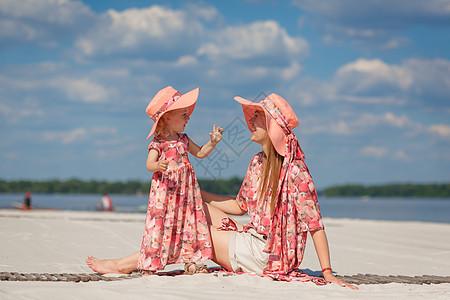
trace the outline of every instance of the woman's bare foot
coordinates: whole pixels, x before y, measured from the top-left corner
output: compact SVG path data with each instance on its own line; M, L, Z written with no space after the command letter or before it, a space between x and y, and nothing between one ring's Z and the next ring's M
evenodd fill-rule
M94 257L90 256L89 255L87 259L86 260L87 265L94 271L98 273L105 274L112 273L127 274L130 272L124 272L124 270L121 271L119 268L116 260L110 260L108 259L100 260Z

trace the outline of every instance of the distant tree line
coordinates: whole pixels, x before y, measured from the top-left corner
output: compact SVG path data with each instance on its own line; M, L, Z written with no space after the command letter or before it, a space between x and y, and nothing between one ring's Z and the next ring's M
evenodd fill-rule
M55 193L80 194L100 194L104 193L113 194L124 194L147 193L149 190L149 182L141 182L136 180L132 180L125 182L112 182L92 180L88 181L77 179L70 179L65 181L57 180L33 181L26 180L10 181L0 180L0 193L23 193L30 190L33 193L47 193L51 194Z
M150 181L143 182L136 180L132 180L124 182L112 182L92 180L88 181L77 179L70 179L65 181L57 180L34 181L26 180L8 181L4 180L0 180L0 193L24 193L29 190L33 193L47 193L51 194L55 193L66 194L100 194L104 193L113 194L148 194L150 186ZM236 177L229 179L208 180L204 179L198 180L201 189L217 194L230 195L235 195L238 193L242 180Z
M57 180L36 181L26 180L11 180L13 181L0 180L0 193L24 193L27 191L34 193L100 194L104 193L113 194L148 194L150 185L150 181L145 181L131 180L124 182L112 182L92 180L88 181L77 179L70 179L65 181ZM327 196L335 196L360 197L364 196L375 197L435 197L450 198L450 183L434 184L393 184L369 186L359 185L344 185L329 187L318 193ZM237 177L228 179L218 179L214 180L202 179L198 179L201 189L214 193L225 195L237 195L243 180Z
M240 189L243 180L237 177L234 177L229 179L219 179L213 180L199 179L199 184L202 190L217 194L224 195L237 195Z
M360 185L343 185L330 187L323 190L322 194L326 196L353 196L386 197L435 197L450 198L450 183L434 184L417 184L407 183L405 184L392 184L368 186Z

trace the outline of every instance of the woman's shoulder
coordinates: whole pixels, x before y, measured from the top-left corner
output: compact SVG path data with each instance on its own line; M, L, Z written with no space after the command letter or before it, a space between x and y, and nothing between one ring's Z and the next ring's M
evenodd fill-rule
M262 161L264 154L263 152L260 152L253 156L253 157L250 162L247 173L248 172L259 172L260 169L262 164ZM248 176L248 173L247 174Z
M254 161L257 162L262 162L263 156L264 156L264 152L262 151L258 153L254 155L254 156L251 161L254 162Z

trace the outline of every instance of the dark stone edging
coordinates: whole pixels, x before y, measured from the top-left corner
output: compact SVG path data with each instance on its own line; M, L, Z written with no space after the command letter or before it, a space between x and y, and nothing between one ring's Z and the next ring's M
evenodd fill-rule
M78 282L101 281L117 281L127 279L139 278L143 275L137 272L116 277L105 276L97 273L80 273L76 274L70 273L30 273L8 272L0 272L0 281L40 281L63 282ZM450 283L450 276L423 275L419 276L387 275L389 276L370 274L358 274L354 275L348 275L340 276L336 276L350 284L360 285L363 284L383 284L392 283L415 284L433 284ZM176 274L157 274L160 275L167 275L172 276ZM177 275L182 273L177 271Z

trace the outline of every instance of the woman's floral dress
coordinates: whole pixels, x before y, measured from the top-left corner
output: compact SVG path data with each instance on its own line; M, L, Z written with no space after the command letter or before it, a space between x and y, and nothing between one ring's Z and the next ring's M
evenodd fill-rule
M212 247L210 234L203 206L200 189L192 166L188 159L187 147L189 139L186 134L179 134L178 141L164 141L155 136L148 149L157 149L160 155L158 160L169 160L168 171L164 172L157 171L153 174L149 197L148 207L144 233L137 268L141 270L154 271L162 269L169 264L204 261L212 258Z
M324 228L317 199L317 195L312 178L306 165L303 160L293 160L287 167L285 180L281 186L280 197L282 203L278 203L274 216L271 216L270 207L270 197L261 198L258 194L258 190L263 159L263 151L253 157L237 197L238 202L241 208L247 211L251 221L244 228L244 232L253 227L258 233L266 235L268 240L264 251L270 254L268 264L264 271L264 275L281 280L294 280L296 270L302 261L308 232ZM233 230L233 224L226 229L228 220L224 220L223 230Z

